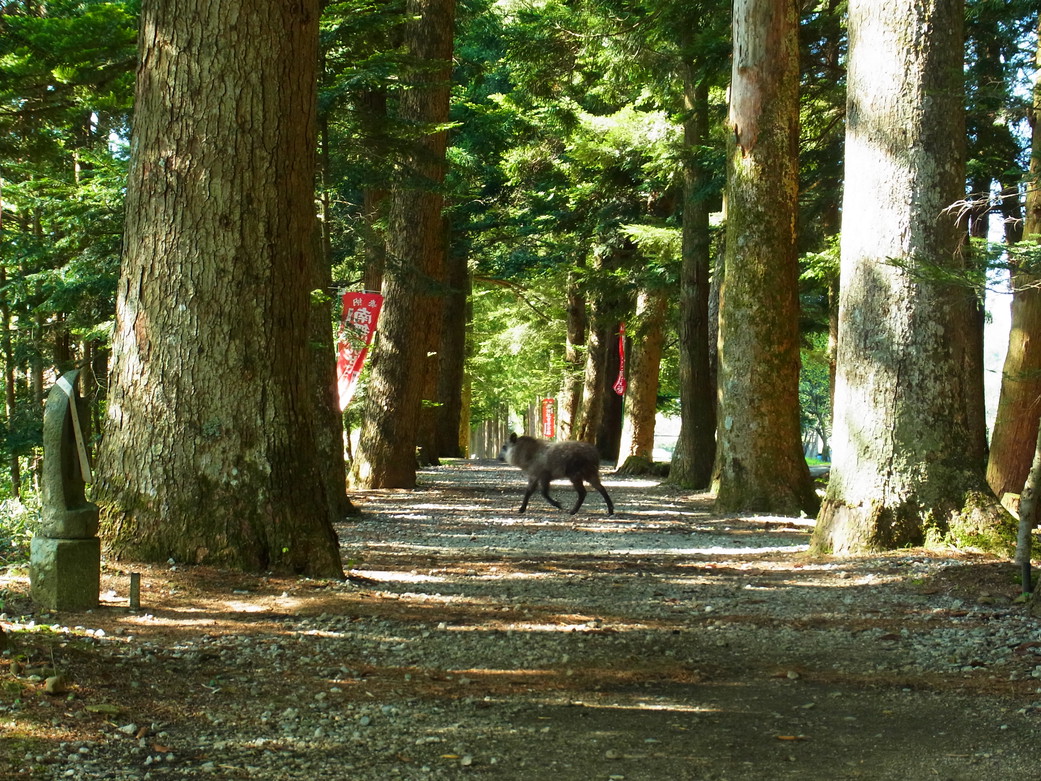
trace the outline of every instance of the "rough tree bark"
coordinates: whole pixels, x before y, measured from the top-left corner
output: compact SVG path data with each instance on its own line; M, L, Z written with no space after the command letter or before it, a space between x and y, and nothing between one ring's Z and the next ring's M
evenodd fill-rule
M695 151L707 144L709 128L709 93L707 80L703 79L695 83L688 67L684 85L685 106L688 116L684 124L684 143L687 151L684 161L684 203L682 233L682 259L679 298L679 390L681 410L681 427L670 466L668 482L681 487L703 489L710 486L716 447L716 399L715 374L711 366L709 309L711 256L710 209L706 194L707 182L710 176Z
M850 45L846 143L846 182L843 206L840 317L832 469L827 495L811 542L815 551L841 553L893 548L938 539L1000 545L995 529L1009 520L986 489L970 405L974 378L964 375L972 342L974 293L962 287L928 280L915 272L920 267L937 266L956 269L964 267L962 234L950 206L964 197L964 132L961 0L924 4L909 0L853 0L849 10Z
M736 0L734 12L734 46L730 117L732 136L729 152L726 262L720 297L719 378L719 420L716 465L713 480L717 508L724 511L816 512L818 502L801 448L798 390L799 366L797 263L795 237L798 161L798 48L795 0Z
M590 308L590 322L587 332L585 367L583 379L582 400L577 425L573 426L572 439L595 444L603 413L603 408L608 346L610 339L611 329L602 310L602 303L599 296L595 296Z
M653 461L654 441L660 366L664 343L665 322L669 299L664 292L643 290L638 295L636 318L637 326L631 335L631 357L628 362L628 386L626 390L624 412L625 420L619 457L619 471L636 472L649 470Z
M444 179L447 132L442 126L447 121L455 7L455 0L410 0L406 9L405 44L408 51L432 67L416 74L414 83L401 94L401 117L414 123L422 135L404 161L403 168L390 199L388 214L388 249L382 283L384 302L372 362L358 449L349 475L354 486L370 488L410 488L415 487L423 401L435 401L438 354L440 344L445 236L442 214L443 196L440 188ZM436 427L431 413L423 443L428 451L436 451Z
M319 454L320 429L330 418L314 404L310 291L314 276L314 208L316 72L319 0L177 0L145 0L142 7L138 82L123 264L119 283L108 418L98 464L98 498L103 505L103 536L114 556L138 560L202 562L257 571L275 570L343 577L327 486L343 484L343 459L323 460Z

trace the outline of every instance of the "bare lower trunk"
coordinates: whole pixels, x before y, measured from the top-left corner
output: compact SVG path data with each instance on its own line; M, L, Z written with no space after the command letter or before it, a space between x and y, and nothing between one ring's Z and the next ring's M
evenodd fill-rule
M98 467L104 538L114 556L136 560L201 562L258 571L275 570L343 577L327 489L329 472L320 455L319 430L330 418L315 406L310 297L314 276L314 160L318 1L240 0L233 16L217 14L205 0L146 0L142 8L139 68L131 171L128 182L126 240L118 290L111 397Z
M625 409L626 424L623 430L623 440L619 458L626 459L632 457L649 461L653 460L655 426L659 385L659 373L664 340L664 324L669 300L663 292L653 293L642 291L639 296L637 308L637 320L640 325L632 335Z
M973 345L973 294L959 287L926 280L915 272L922 266L963 269L962 232L946 208L964 196L964 146L961 59L962 3L954 0L924 6L910 0L854 1L850 7L850 55L846 167L843 213L840 317L832 469L827 495L813 537L814 550L841 553L897 547L938 540L999 546L1007 520L986 488L977 450L971 399L976 378L965 375Z
M598 308L598 304L594 306L587 338L585 367L582 396L583 400L578 426L573 429L572 438L576 440L595 443L603 412L604 394L609 336L610 330Z
M684 168L684 204L682 236L682 261L679 297L679 390L681 409L681 426L669 473L669 483L689 488L707 488L710 484L716 446L716 396L715 377L711 362L710 345L714 344L715 330L711 328L710 307L710 270L711 262L709 208L706 192L709 173L694 151L707 143L709 119L708 82L703 80L694 85L688 75L685 85L686 107L689 113L684 125L684 140L689 153Z
M713 482L720 511L816 512L818 503L802 451L798 399L799 365L797 262L795 244L798 118L798 52L795 1L739 0L734 13L735 48L730 114L733 133L728 166L727 257L720 297L719 430Z
M432 68L415 74L414 83L401 94L401 115L416 124L426 126L430 132L415 143L403 162L404 174L390 197L386 267L383 276L384 306L371 366L370 380L358 450L351 464L351 483L364 488L410 488L416 486L417 446L423 445L429 461L436 446L436 428L431 405L435 401L442 320L444 259L443 197L440 190L445 174L446 131L440 127L447 120L454 21L454 0L409 0L407 11L410 18L405 34L407 49Z

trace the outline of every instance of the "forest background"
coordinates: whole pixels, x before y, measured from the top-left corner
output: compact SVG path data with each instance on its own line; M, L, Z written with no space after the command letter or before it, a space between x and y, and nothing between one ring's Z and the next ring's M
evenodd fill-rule
M349 454L349 481L355 488L412 486L418 464L466 455L472 430L490 425L495 440L514 416L545 396L560 398L560 435L590 441L628 470L650 468L655 411L683 417L669 480L717 492L719 509L817 513L818 502L802 455L807 433L829 454L834 403L840 448L815 544L822 551L893 547L931 538L1008 548L1007 519L992 499L1020 495L1036 445L1040 358L1029 350L1029 335L1040 327L1030 245L1033 185L1030 141L1036 110L1037 8L1032 2L947 2L926 25L953 31L932 41L899 41L888 62L919 52L924 85L936 73L947 79L941 115L898 78L891 85L929 116L922 127L893 115L882 122L905 139L910 169L889 182L850 177L851 94L868 95L864 64L853 84L852 30L863 52L878 44L870 20L887 14L884 3L763 3L784 33L750 67L752 86L730 56L734 38L756 49L756 4L431 2L323 4L318 25L314 123L256 108L247 120L170 81L166 100L190 121L211 115L233 129L300 124L315 153L316 270L306 286L330 342L340 289L384 289L388 305L369 378L343 418L359 435ZM113 386L111 361L121 266L125 278L148 228L141 189L132 182L130 138L164 115L140 96L154 41L140 35L138 2L0 2L0 348L5 371L4 509L11 550L22 550L31 532L44 394L58 373L77 366L96 438L105 431ZM200 543L198 497L163 500L145 513L108 468L101 485L111 507L105 536L124 555L332 573L307 543L295 559L276 537L242 559L228 558L241 529ZM1013 335L1001 409L989 438L982 417L982 297L993 268L1013 273ZM868 244L908 223L952 223L939 245L874 254L886 286L865 288L849 214L867 223ZM192 454L181 467L134 458L157 441L128 437L124 462L173 486L191 485L210 443L244 421L177 432L178 449ZM742 138L742 101L777 72L779 81L750 103L779 113L756 120L788 133L779 143ZM892 366L855 340L857 317L876 308L869 330L891 329ZM236 57L259 46L216 21L202 44ZM924 186L926 207L895 184L933 173L953 170L957 188ZM235 264L236 254L199 236L199 268ZM275 283L246 273L222 294L225 305ZM223 337L172 326L163 339L188 349ZM628 335L627 395L614 394L621 323ZM239 385L243 373L230 372L205 395L215 398ZM848 180L861 198L897 211L852 210ZM265 357L285 351L281 334L259 343ZM1002 246L988 244L992 214L1005 226ZM206 501L251 514L216 488ZM914 344L936 322L941 347ZM894 440L888 450L871 452L850 443ZM155 292L176 309L179 284ZM842 296L851 334L843 360ZM868 377L854 371L876 360L881 370ZM294 69L309 51L288 49ZM236 83L214 71L221 93ZM317 478L332 495L344 482ZM227 153L232 167L257 165ZM169 3L143 4L158 17ZM141 530L165 526L167 539ZM332 516L346 507L331 496ZM956 260L942 248L953 237ZM915 21L893 12L904 29Z

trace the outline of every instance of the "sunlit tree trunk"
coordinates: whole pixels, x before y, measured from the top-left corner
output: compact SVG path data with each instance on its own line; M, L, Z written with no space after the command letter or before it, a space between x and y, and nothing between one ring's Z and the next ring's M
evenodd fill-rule
M730 117L732 136L728 159L727 248L720 302L718 443L713 482L717 508L724 511L816 512L818 502L801 448L799 405L799 361L797 268L795 222L797 204L798 74L797 16L795 0L736 0L734 12L734 46Z
M974 377L965 376L972 339L974 293L960 286L933 281L917 272L931 268L963 269L963 242L956 216L947 208L964 197L964 158L961 0L923 4L909 0L853 0L849 10L850 47L846 147L846 183L843 205L840 319L833 442L834 454L828 491L812 540L815 551L841 553L900 547L945 538L960 542L998 544L994 528L1006 519L987 489L972 427L979 424L970 409Z
M668 305L668 298L663 291L641 291L638 297L636 316L637 326L630 335L630 358L628 362L628 385L625 395L625 420L619 457L623 470L628 468L636 472L649 467L653 457L660 366L664 343L665 321Z
M98 498L103 505L103 537L114 556L136 560L197 562L262 571L272 570L343 577L327 487L343 483L343 462L320 457L318 428L328 425L329 413L315 408L310 295L315 277L314 208L316 73L319 0L240 0L216 3L205 0L145 0L142 6L138 81L123 263L118 289L112 382L104 440L98 460Z
M604 392L607 362L607 353L611 330L601 308L602 304L594 301L591 307L590 320L587 336L582 392L582 402L577 425L572 430L572 438L581 441L595 443L603 412Z
M993 430L987 473L988 482L999 499L1007 493L1019 494L1024 486L1034 453L1041 413L1041 288L1041 278L1018 269L1012 276L1011 328L1008 349L1003 370L1000 397ZM1041 243L1041 133L1037 127L1041 115L1041 80L1035 87L1032 117L1033 139L1023 227L1023 239ZM1041 73L1041 47L1037 55L1037 69Z

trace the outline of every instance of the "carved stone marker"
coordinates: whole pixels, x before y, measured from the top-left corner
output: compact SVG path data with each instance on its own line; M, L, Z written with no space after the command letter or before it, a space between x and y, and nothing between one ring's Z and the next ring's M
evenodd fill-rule
M43 434L44 456L41 486L42 524L31 543L30 574L32 599L39 604L53 610L82 610L98 607L100 590L100 541L98 537L99 508L85 499L85 484L92 479L79 412L79 398L74 385L78 371L71 371L60 377L49 393L45 408Z

